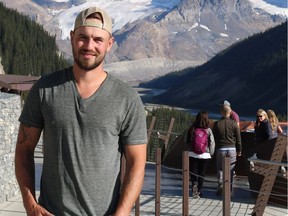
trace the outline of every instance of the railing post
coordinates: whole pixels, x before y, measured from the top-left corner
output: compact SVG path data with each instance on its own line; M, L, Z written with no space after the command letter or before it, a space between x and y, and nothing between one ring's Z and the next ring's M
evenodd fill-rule
M135 203L135 216L140 216L140 197L139 195Z
M123 183L126 170L126 159L124 155L124 153L121 158L121 170L120 174L121 186Z
M187 151L183 151L182 154L182 168L183 182L182 193L183 197L182 208L182 215L185 216L189 216L189 152Z
M161 174L161 148L157 148L156 151L156 167L155 172L156 170L155 187L155 216L160 216L160 200L161 190L160 186Z
M230 178L231 180L230 172L231 174L230 167L230 157L228 156L224 156L222 160L223 181L223 216L230 216L230 211L231 193L231 183Z

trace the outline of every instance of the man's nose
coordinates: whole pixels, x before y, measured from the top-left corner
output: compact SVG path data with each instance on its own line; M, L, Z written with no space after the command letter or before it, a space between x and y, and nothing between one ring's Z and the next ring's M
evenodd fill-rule
M84 44L84 47L88 50L92 50L94 48L94 44L95 44L92 38L91 39L87 39Z

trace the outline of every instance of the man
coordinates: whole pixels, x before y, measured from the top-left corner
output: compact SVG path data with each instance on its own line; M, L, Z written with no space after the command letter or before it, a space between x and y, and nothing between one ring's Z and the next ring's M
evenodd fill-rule
M146 153L147 133L145 111L139 95L130 86L106 73L103 69L103 61L107 52L111 49L114 40L112 36L112 23L106 12L100 8L94 7L80 12L75 21L74 29L70 34L74 60L73 67L58 71L41 78L33 86L27 99L19 120L20 124L15 157L15 165L16 175L22 195L24 206L28 215L129 215L132 208L140 192L143 183L146 160ZM34 164L33 153L42 131L45 148L39 202L36 201L34 183ZM121 155L124 154L126 159L125 177L121 186L120 181Z
M233 179L233 174L235 167L237 156L241 156L242 145L241 140L240 130L236 122L230 118L231 109L230 106L223 106L221 109L222 118L216 122L213 128L213 132L215 140L217 152L216 150L216 165L217 169L218 187L215 195L221 195L222 193L223 172L222 167L222 163L223 157L228 156L230 157L231 181L231 189L232 191Z
M240 121L239 116L236 112L231 109L230 116L231 119L236 121L238 126L239 128L240 126ZM226 100L222 101L219 105L221 110L221 108L227 106L231 108L231 104Z

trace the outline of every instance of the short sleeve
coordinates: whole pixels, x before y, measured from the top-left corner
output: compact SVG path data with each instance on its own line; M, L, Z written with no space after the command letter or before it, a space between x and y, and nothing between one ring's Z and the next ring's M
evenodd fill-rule
M42 113L41 108L41 104L38 81L33 85L33 86L30 91L26 100L21 114L19 118L19 121L23 124L33 127L39 128L43 128L44 124L43 116Z
M131 102L130 106L127 111L126 116L123 122L122 126L121 135L120 133L122 143L125 144L146 144L147 142L147 136L146 117L144 107L140 98L141 97L137 97Z

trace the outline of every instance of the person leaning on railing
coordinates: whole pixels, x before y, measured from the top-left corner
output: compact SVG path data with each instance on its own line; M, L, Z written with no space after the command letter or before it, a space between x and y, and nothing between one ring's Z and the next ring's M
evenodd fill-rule
M256 118L257 118L254 126L255 132L255 143L258 144L264 142L264 141L272 139L272 128L270 122L269 122L267 113L263 109L259 109L256 114Z
M267 111L268 119L271 125L272 131L272 138L277 138L278 136L278 134L282 134L283 132L283 130L279 123L279 121L274 111L270 109L268 110Z

